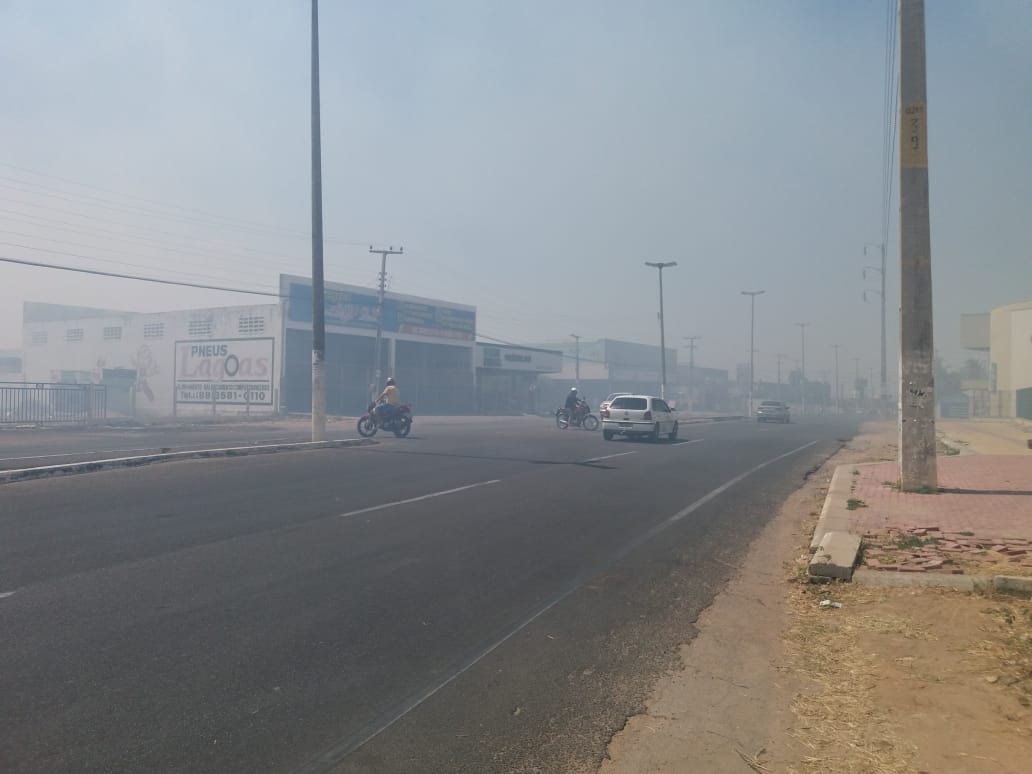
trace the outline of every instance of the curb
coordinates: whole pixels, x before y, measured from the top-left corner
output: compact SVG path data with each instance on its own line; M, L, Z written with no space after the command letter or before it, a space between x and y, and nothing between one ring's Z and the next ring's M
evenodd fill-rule
M835 470L810 545L811 551L816 550L819 546L825 534L832 531L841 532L849 532L850 518L846 505L852 490L852 482L851 471L860 465L838 465Z
M886 588L947 588L967 592L993 592L1008 593L1028 597L1032 596L1032 577L999 575L992 576L939 575L927 573L906 574L881 572L876 570L858 569L853 573L853 582L864 586Z
M180 451L128 457L103 459L22 469L0 471L0 484L64 475L70 475L94 472L107 469L133 467L180 460L247 456L282 452L375 445L379 442L369 439L344 439L328 441L293 443Z

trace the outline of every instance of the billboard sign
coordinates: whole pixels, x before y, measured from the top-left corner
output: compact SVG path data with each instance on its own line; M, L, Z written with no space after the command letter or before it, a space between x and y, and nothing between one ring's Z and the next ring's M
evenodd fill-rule
M174 377L175 381L175 402L179 404L197 403L202 404L273 406L274 354L274 338L215 339L175 341Z
M562 352L506 346L477 345L476 367L545 373L558 373L562 371L563 363Z
M388 332L459 341L473 341L475 334L475 309L406 299L387 295L384 300L383 331ZM376 330L378 317L378 298L373 292L329 286L325 290L325 321L328 327ZM312 324L312 288L309 282L290 280L287 289L288 308L286 319L291 322Z

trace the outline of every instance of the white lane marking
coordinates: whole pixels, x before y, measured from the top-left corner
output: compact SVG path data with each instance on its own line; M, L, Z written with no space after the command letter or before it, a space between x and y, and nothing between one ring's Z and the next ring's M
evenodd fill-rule
M6 592L0 592L0 599L3 599L11 596L15 594L15 592L13 591L10 591Z
M777 462L807 449L817 444L816 440L774 457L731 479L652 528L622 548L601 565L594 567L540 607L499 639L482 650L447 676L409 701L392 717L357 739L345 739L324 752L299 771L303 774L310 772L325 772L331 770L347 756L359 749L431 698L581 587L590 579L622 559L633 550L673 524L679 521L753 474Z
M676 445L681 446L685 446L700 443L706 439L700 438L694 439L680 442Z
M440 491L402 500L390 502L353 511L345 513L339 515L340 518L345 518L372 512L384 509L457 493L475 488L486 486L498 483L501 481L496 479L472 484L447 490Z
M608 459L635 454L638 452L636 451L627 451L629 452L616 453L612 454L588 459L577 464L585 464L597 462Z

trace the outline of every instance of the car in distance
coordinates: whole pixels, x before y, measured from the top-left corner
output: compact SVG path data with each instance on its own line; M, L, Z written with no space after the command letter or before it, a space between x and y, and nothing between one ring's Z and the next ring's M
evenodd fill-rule
M779 401L762 401L758 407L756 413L756 418L758 422L766 422L770 421L784 423L790 423L790 410L787 404Z
M678 431L678 423L676 414L663 399L655 396L630 394L616 396L606 408L601 411L604 440L611 440L616 436L635 436L644 437L653 442L665 437L672 441L677 439Z
M599 409L600 413L609 407L609 406L614 399L621 396L630 395L630 393L621 392L617 392L609 395L605 400L600 403Z

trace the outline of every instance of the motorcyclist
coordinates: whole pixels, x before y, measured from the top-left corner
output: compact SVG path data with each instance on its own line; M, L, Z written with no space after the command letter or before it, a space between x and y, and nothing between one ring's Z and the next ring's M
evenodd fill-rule
M571 420L578 419L580 414L586 406L586 402L579 397L577 388L573 387L568 394L565 403L565 408L570 416Z
M396 412L401 403L400 392L393 377L389 377L386 381L386 386L378 398L376 409L381 425Z

